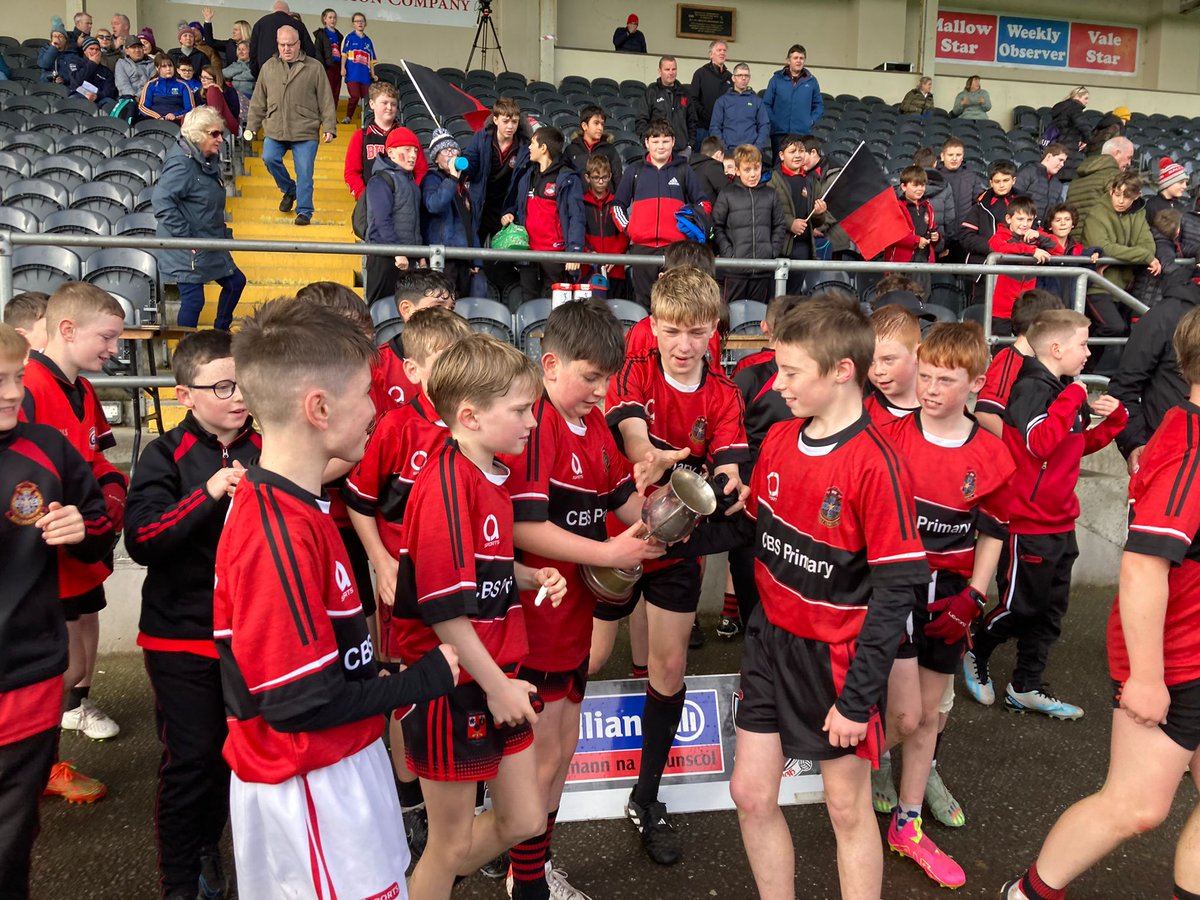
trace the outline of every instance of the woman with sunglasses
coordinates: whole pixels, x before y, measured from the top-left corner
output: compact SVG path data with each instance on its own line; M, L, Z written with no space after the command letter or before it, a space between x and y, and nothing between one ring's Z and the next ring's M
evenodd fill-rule
M226 135L221 114L211 107L201 106L187 115L182 124L180 137L167 155L158 181L153 192L153 210L158 223L156 233L160 237L217 239L233 236L224 219L226 193L221 169L220 152ZM197 327L204 304L204 284L216 281L221 287L214 323L215 328L228 331L232 325L235 309L247 281L228 251L169 249L156 251L161 276L165 282L175 282L179 288L181 301L177 324L182 327Z

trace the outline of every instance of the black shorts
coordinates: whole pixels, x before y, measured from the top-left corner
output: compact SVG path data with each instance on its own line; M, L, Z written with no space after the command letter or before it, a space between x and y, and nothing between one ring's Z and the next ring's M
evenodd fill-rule
M61 600L66 621L71 622L79 620L82 615L96 613L104 609L107 604L103 585L100 585L84 593L73 597L65 598Z
M957 672L967 645L966 638L948 645L942 639L925 637L924 628L933 618L927 610L928 603L960 592L968 586L967 580L955 573L935 570L929 586L917 589L917 604L906 625L906 631L896 659L917 658L919 667L942 674L953 674Z
M357 534L352 527L338 529L349 558L356 585L365 616L369 618L376 614L376 601L368 556Z
M630 615L640 599L644 598L647 603L668 611L694 614L698 606L702 581L702 572L699 560L687 559L661 569L645 573L637 583L629 600L614 604L598 600L593 613L594 617L603 621L618 621Z
M864 756L877 765L882 741L883 704L872 716L867 728L875 730L877 738L853 748L833 747L822 727L830 709L837 699L852 655L852 645L834 645L799 637L770 623L760 605L753 613L746 630L735 719L736 727L752 732L779 735L782 750L786 758L818 760L854 755Z
M438 782L472 782L495 778L502 758L527 749L533 742L533 728L527 723L512 727L497 727L489 710L485 692L476 682L458 685L448 696L417 704L402 720L407 765L419 777Z
M1190 753L1194 753L1200 746L1200 679L1169 686L1170 702L1167 713L1167 723L1158 726L1169 738ZM1114 701L1114 708L1119 708L1119 696L1123 685L1114 679L1113 683Z
M588 682L589 658L585 658L578 668L570 671L546 672L518 664L513 676L524 680L535 686L541 699L547 703L565 699L574 704L581 704Z

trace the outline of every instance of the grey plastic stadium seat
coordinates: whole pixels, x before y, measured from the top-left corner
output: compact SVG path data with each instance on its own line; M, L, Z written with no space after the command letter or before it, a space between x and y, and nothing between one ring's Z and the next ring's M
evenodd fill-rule
M642 319L647 317L649 313L642 305L634 301L622 299L607 299L607 304L626 332Z
M13 290L19 292L37 290L51 295L60 286L69 281L78 281L81 273L81 264L78 256L68 248L51 246L20 246L15 249L13 256Z
M0 81L0 106L3 102L3 98L12 96L23 95L26 93L26 85L21 82L16 82L9 80Z
M29 178L19 180L9 185L4 192L4 205L21 207L33 213L41 219L53 212L68 208L69 204L69 195L66 187L48 179Z
M0 151L0 172L7 172L22 178L28 177L30 173L30 164L28 158L23 154L15 152L5 151Z
M157 227L157 221L152 213L139 212L125 215L120 218L112 225L111 232L113 236L152 237L156 235Z
M83 280L100 288L119 298L130 300L137 315L136 324L158 322L159 280L156 258L148 251L126 248L106 248L91 254L83 268Z
M136 123L133 127L133 135L143 135L151 133L157 133L167 137L172 141L179 137L179 126L171 122L159 119L146 119Z
M74 209L91 210L108 218L110 222L134 211L134 193L124 185L108 182L100 182L92 181L77 187L72 194L70 207Z
M28 115L27 111L22 111L3 109L0 113L0 124L17 132L22 132L26 130L28 126ZM9 82L0 82L1 85Z
M0 230L17 231L23 233L37 233L40 229L40 220L36 215L22 208L0 206Z
M9 98L5 104L5 108L11 110L25 110L30 114L48 113L51 109L51 102L49 97L41 94L28 93L23 96L16 96ZM61 86L50 84L45 84L38 87L65 89Z
M153 186L148 186L136 193L133 209L134 213L152 212L153 208Z
M496 301L486 298L467 297L458 299L454 310L465 319L474 330L493 335L499 339L515 345L515 339L512 315L507 307Z
M112 158L130 158L139 160L148 164L154 170L159 169L166 155L167 145L160 140L158 135L135 135L116 142L113 146Z
M111 225L107 218L93 211L78 209L69 209L50 214L43 220L41 229L42 233L70 234L87 234L101 236L109 235L111 231Z
M552 308L552 300L548 298L540 298L527 301L518 306L515 313L515 324L518 346L527 356L536 361L541 359L541 339L540 332L544 331L545 325Z
M125 186L132 191L139 191L155 182L155 170L145 161L129 157L117 157L97 164L94 171L94 179L99 182L110 182Z
M6 140L5 149L11 151L21 152L31 159L40 156L56 152L57 142L51 135L26 131L21 131Z
M767 307L764 303L752 300L737 300L729 303L729 319L730 325L729 334L734 335L761 334L761 321L766 317Z
M130 133L130 127L124 120L98 116L86 122L83 133L88 134L104 133L118 137L127 137Z
M109 157L112 152L112 142L107 133L101 132L92 132L90 133L73 135L61 143L58 149L62 153L72 154L86 159L94 164Z
M91 163L82 157L61 153L42 156L34 160L31 166L31 177L39 177L53 179L71 190L91 180L93 169Z

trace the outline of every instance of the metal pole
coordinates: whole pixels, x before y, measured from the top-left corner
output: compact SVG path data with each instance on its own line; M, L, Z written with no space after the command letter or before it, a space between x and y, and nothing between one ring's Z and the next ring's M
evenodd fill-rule
M783 258L775 260L776 264L774 277L775 281L775 295L779 296L787 293L787 285L790 267L790 260Z
M10 232L0 232L0 321L2 321L5 307L13 295L13 246Z

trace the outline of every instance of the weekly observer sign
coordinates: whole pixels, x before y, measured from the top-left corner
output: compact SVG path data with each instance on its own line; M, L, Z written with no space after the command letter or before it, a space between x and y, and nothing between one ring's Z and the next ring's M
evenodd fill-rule
M645 680L590 682L581 709L580 738L568 775L558 821L619 817L640 769L642 736L641 719L645 697ZM660 796L672 812L693 812L734 808L728 789L736 751L734 721L739 680L737 675L688 676L684 708L660 788ZM820 801L823 796L818 764L807 760L788 760L780 792L780 803L791 804Z
M936 59L940 61L1126 75L1136 74L1140 33L1137 27L1091 24L1082 22L940 10L936 27Z

